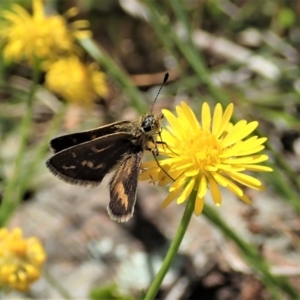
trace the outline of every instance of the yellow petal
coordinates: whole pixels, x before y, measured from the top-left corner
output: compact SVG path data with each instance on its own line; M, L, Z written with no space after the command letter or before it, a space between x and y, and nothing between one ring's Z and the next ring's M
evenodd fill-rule
M217 164L216 166L216 170L212 170L214 171L218 171L217 170L229 172L233 170L233 167L235 171L243 171L246 169L241 167L239 168L234 168L237 166L228 164L223 163L225 164L221 163L223 164Z
M262 187L262 183L257 179L253 177L246 174L235 172L232 172L228 173L228 176L236 181L240 182L241 183L246 186L248 186L255 189L259 189Z
M190 170L185 171L185 173L184 173L186 177L190 177L197 176L200 170L195 168L191 168Z
M44 7L41 0L33 0L33 18L37 21L44 19Z
M204 197L207 191L207 181L205 176L203 175L202 175L200 180L198 190L197 197L201 198L205 198Z
M254 156L249 156L238 158L234 158L226 159L221 162L224 164L254 164L262 162L268 160L268 156L266 155L252 155Z
M178 196L181 191L182 190L178 189L170 193L169 194L166 199L165 199L161 205L162 208L164 208L168 205Z
M211 122L211 115L210 108L207 102L204 102L202 106L202 129L205 130L210 130Z
M215 134L218 139L222 134L224 130L227 126L232 115L234 106L233 105L232 103L227 106L227 107L222 118L222 120L217 132Z
M225 148L241 140L247 136L254 131L257 126L258 126L258 122L256 121L251 122L247 124L248 123L244 120L241 120L236 124L228 134L223 141L222 146Z
M250 199L244 194L243 196L239 197L239 199L240 199L247 204L250 204L251 206L252 203Z
M174 145L174 141L176 141L176 139L173 134L172 135L169 131L165 130L162 130L161 137L162 137L162 141L168 145L164 147L162 146L164 145L159 145L160 148L165 148L170 151L169 148L170 148L171 150Z
M177 169L175 170L181 170L189 168L194 165L192 164L194 163L187 161L189 162L185 162L182 158L180 166L178 163L176 166L173 167Z
M204 198L199 197L199 192L196 197L195 205L194 210L194 214L195 212L196 216L199 216L203 210L204 204Z
M218 103L215 108L213 115L212 129L212 133L215 134L217 133L220 127L222 119L222 112L223 114L222 106Z
M141 181L146 180L150 180L154 182L158 180L158 173L159 171L155 169L150 169L146 170L139 174L139 180Z
M195 131L200 129L201 128L199 123L194 113L191 109L185 102L181 102L181 105L184 112L188 121L189 121L190 127L191 128Z
M214 203L218 206L220 206L222 201L222 197L217 183L213 177L214 176L209 176L209 184L211 193Z
M172 192L175 190L179 189L180 187L180 190L183 186L185 182L186 178L183 176L180 177L173 182L174 183L170 186L169 191Z
M193 189L195 183L195 179L191 179L187 185L184 189L180 196L178 197L177 202L179 204L183 203L189 196L191 192Z
M247 149L245 148L238 153L234 154L236 156L244 156L253 154L257 153L261 151L266 147L264 146L259 146L255 148L249 148Z
M246 167L244 168L250 171L265 172L271 172L274 170L271 168L266 166L256 165L244 165L246 166L241 165L241 167Z
M185 114L181 106L176 106L177 119L180 120L181 125L186 129L184 130L189 130L189 127L187 125L189 124L189 120L187 119Z
M158 186L160 187L165 186L171 183L172 182L173 182L171 178L165 174L164 177L161 177L158 182Z
M67 18L71 18L74 17L79 14L79 9L76 7L72 7L66 11L63 15Z
M239 197L242 197L244 193L243 192L241 188L231 181L231 180L224 176L218 173L213 173L215 174L212 174L214 178L217 182L219 184L224 187L225 187L231 191Z
M176 132L176 137L180 136L184 138L186 138L186 132L183 127L179 119L174 116L171 112L165 109L163 109L162 112L163 114L166 118L168 122L173 128L174 132Z

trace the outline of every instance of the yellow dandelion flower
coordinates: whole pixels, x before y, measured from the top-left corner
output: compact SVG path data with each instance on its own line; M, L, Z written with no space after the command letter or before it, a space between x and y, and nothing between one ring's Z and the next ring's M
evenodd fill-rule
M247 203L251 203L239 185L243 185L258 190L264 189L262 183L257 179L244 173L244 171L260 171L269 172L273 169L259 164L269 159L267 155L257 153L264 149L263 145L267 139L254 136L247 138L259 124L255 121L248 123L244 119L234 125L229 122L234 108L233 104L228 105L224 113L220 104L216 105L213 115L207 103L203 103L201 116L202 120L200 124L191 108L183 102L176 107L177 117L167 110L162 111L170 125L162 132L161 136L166 145L162 144L158 145L160 153L168 158L159 161L160 167L155 162L147 162L143 164L144 172L140 175L141 180L152 180L162 186L170 183L169 194L162 204L164 208L177 198L177 203L181 204L188 198L192 190L196 190L197 194L194 211L197 216L201 213L204 205L204 198L209 189L215 204L219 206L222 200L219 186L225 187ZM162 168L171 176L169 178Z
M41 274L41 269L46 259L46 254L40 242L37 238L33 237L26 239L22 238L22 231L20 228L16 228L10 232L5 228L0 228L0 288L9 289L15 289L19 291L28 291L30 284L39 278Z
M104 96L107 92L107 87L104 73L97 70L97 65L93 63L88 66L82 63L78 57L74 56L64 58L60 59L50 65L49 66L49 70L46 75L46 85L49 89L58 94L67 100L75 104L85 105L88 106L94 102L99 96Z
M74 39L89 36L89 31L84 29L88 26L87 21L79 21L72 23L68 26L65 17L58 15L45 15L45 12L42 0L33 0L33 14L31 15L22 7L13 3L11 11L5 10L1 13L3 20L0 25L0 42L4 44L3 55L5 59L18 61L27 60L31 62L35 58L42 60L53 60L59 55L72 52L76 49L74 45ZM73 9L65 15L72 16L77 12Z

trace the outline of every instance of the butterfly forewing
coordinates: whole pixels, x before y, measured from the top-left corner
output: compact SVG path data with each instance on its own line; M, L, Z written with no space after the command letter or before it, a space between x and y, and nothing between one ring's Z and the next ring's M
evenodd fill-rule
M136 147L131 142L132 138L132 134L123 132L108 135L68 148L57 153L47 161L47 165L52 173L65 181L69 183L83 185L90 185L94 186L100 184L105 175L121 162L125 154L134 152Z
M50 141L50 146L54 153L56 153L79 144L91 141L98 138L123 131L131 122L129 121L120 121L90 130L80 132L66 135L55 138Z
M128 221L131 217L133 213L136 199L136 195L138 179L140 168L141 161L143 156L143 150L141 147L139 152L131 153L127 153L126 159L122 162L115 174L113 176L110 183L110 201L107 209L110 216L113 220L120 222L124 222Z

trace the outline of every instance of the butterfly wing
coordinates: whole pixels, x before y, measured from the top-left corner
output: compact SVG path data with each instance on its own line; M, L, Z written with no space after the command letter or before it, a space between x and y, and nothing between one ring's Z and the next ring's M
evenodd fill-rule
M100 184L105 175L109 172L124 159L125 155L129 150L131 153L137 151L131 141L132 139L132 134L128 133L120 132L91 140L72 147L70 147L57 153L49 159L46 163L47 166L52 173L68 183L82 185L88 185L95 186Z
M134 152L133 150L130 154L126 155L126 159L122 162L115 174L113 176L110 183L110 200L109 204L107 208L109 214L112 219L121 222L125 222L132 217L136 200L136 195L138 179L140 170L140 166L143 155L143 149L141 148Z
M65 135L55 138L50 141L50 146L54 153L56 153L74 146L83 143L108 135L124 131L121 129L126 128L131 121L121 121L110 124L91 130L84 131Z

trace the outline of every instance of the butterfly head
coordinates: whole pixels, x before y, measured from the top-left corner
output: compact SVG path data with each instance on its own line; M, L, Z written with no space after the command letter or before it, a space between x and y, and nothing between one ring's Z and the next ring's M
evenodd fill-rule
M159 132L160 132L161 126L161 119L163 118L163 114L157 115L159 116L155 116L152 114L147 114L142 117L141 124L141 128L144 133L148 135L153 135Z
M153 111L153 107L161 90L166 83L168 79L169 75L168 71L164 77L163 83L162 83L156 96L153 102L149 113L143 116L141 120L141 128L144 133L149 136L152 136L156 134L160 134L161 130L161 121L163 117L163 114L157 115L159 116L154 116L152 112Z

